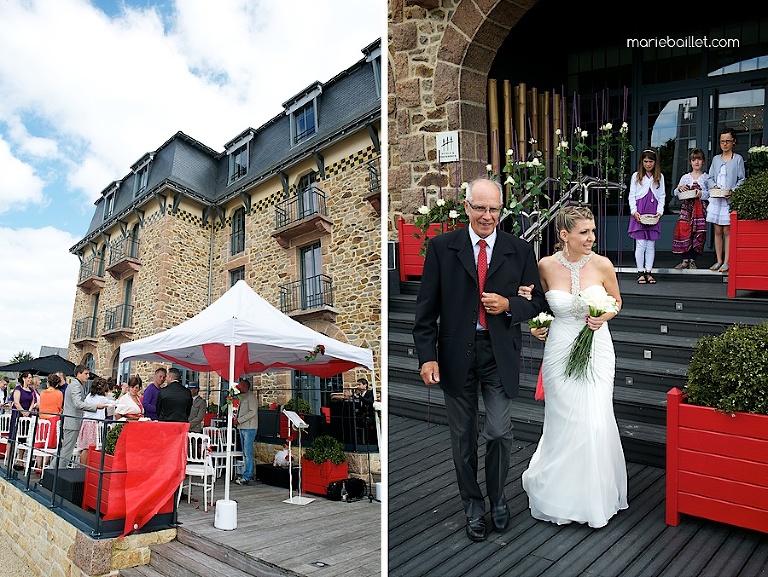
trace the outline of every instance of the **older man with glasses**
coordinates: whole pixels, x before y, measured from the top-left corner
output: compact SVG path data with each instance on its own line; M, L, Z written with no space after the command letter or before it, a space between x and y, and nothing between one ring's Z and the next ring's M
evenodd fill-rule
M535 256L531 246L517 237L497 229L503 198L500 183L485 178L471 182L466 192L465 207L470 220L470 226L440 235L429 241L420 289L417 300L413 334L424 383L429 386L437 384L443 389L450 431L454 465L466 517L466 534L473 542L486 539L485 502L478 480L478 446L479 396L484 397L485 423L483 434L486 444L485 475L493 525L499 533L507 529L510 516L504 491L513 440L511 417L512 400L518 393L520 355L522 336L520 324L538 314L545 304ZM530 301L518 296L519 286L529 286L533 293Z

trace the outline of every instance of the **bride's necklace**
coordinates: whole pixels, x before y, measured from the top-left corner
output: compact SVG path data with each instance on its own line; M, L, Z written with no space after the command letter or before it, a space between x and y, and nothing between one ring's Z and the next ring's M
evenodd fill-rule
M577 296L580 291L580 283L579 274L584 265L588 262L594 253L590 253L584 256L579 260L575 262L571 262L567 260L561 250L555 254L556 259L566 268L570 270L571 276L571 289L572 295Z

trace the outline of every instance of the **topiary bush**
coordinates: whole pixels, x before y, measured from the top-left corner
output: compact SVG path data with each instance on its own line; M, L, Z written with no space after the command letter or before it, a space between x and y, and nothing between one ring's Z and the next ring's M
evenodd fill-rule
M125 423L119 423L113 427L108 431L104 445L104 449L106 453L110 455L114 455L115 450L118 438L123 428Z
M688 403L715 408L722 412L730 414L737 411L762 414L768 414L768 322L758 325L734 325L721 334L701 337L698 341L687 372L688 381L684 388Z
M734 190L730 199L730 209L737 212L739 220L768 220L768 169L751 175L745 179L741 186Z
M293 397L288 400L284 406L284 409L293 411L297 413L304 414L310 414L311 406L309 402L305 399L298 397Z
M324 435L316 437L312 442L312 445L305 452L304 458L317 464L321 464L330 460L333 464L338 465L346 461L346 454L344 453L343 446L337 439L329 435Z

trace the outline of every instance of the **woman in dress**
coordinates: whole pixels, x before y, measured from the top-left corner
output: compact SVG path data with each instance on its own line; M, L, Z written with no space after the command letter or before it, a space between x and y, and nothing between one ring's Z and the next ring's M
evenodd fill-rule
M9 438L15 438L15 433L16 423L19 417L29 417L37 407L39 397L37 392L33 387L33 381L34 377L30 371L22 371L18 379L19 383L12 393L11 402L12 411L11 415L10 430Z
M545 396L545 414L542 437L526 471L522 475L523 488L528 494L532 517L560 524L576 521L597 528L604 526L617 511L627 508L627 479L626 466L612 403L615 368L615 354L607 322L617 314L612 311L593 318L579 293L614 297L620 310L621 300L615 269L609 259L591 252L595 237L594 216L587 207L570 206L560 210L555 220L562 251L541 259L539 263L542 286L554 318L549 328L530 329L536 337L546 341L542 365ZM566 366L572 345L585 323L593 332L594 342L586 375L579 377L566 375ZM527 298L530 288L522 286L519 293Z
M104 426L104 421L106 417L108 408L113 410L115 403L114 399L106 396L108 389L107 379L97 378L92 383L90 387L90 391L86 398L86 402L95 405L106 405L105 407L94 411L86 411L89 418L84 418L82 422L78 437L77 448L81 451L80 458L82 464L86 464L87 460L87 450L90 445L97 445L98 429Z
M144 416L143 408L141 402L141 394L142 381L140 377L134 376L129 379L126 392L118 399L114 417L117 420L123 419L130 420L136 420Z

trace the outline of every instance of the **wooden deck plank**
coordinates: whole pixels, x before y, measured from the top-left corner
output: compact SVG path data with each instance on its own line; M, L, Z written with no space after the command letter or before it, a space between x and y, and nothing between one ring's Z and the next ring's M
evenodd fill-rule
M672 528L665 523L664 500L665 477L663 469L632 462L627 463L629 508L618 513L604 528L594 529L578 524L560 526L532 519L520 478L535 448L535 443L516 442L506 487L506 493L512 516L510 527L503 535L491 531L485 543L471 543L464 534L464 517L453 470L447 426L419 422L414 426L414 419L389 415L390 453L389 457L388 552L389 575L395 577L496 575L612 577L682 576L689 577L759 575L768 573L768 535L684 515L680 525ZM484 472L482 443L479 462L480 478Z

